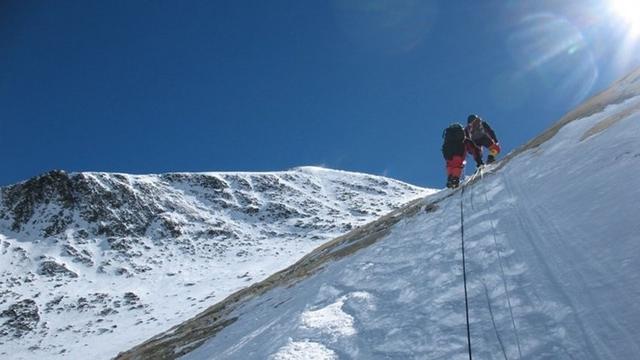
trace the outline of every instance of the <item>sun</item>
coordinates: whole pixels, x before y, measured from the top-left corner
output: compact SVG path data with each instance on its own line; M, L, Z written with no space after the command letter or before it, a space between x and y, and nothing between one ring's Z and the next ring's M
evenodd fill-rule
M640 0L610 0L611 6L616 15L623 19L626 24L633 35L640 35Z

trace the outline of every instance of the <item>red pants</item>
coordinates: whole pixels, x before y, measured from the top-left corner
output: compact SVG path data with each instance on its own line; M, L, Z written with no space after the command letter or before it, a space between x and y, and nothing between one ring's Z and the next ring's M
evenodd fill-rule
M451 158L451 159L446 161L447 171L447 175L450 176L454 176L459 178L461 176L462 170L464 167L464 156L456 155Z

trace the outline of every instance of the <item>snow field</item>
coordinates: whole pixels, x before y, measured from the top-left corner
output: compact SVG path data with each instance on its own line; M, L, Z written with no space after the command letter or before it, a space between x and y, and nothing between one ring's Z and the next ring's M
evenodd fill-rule
M81 358L90 352L96 359L107 359L193 316L232 293L263 279L296 261L322 243L431 191L377 176L303 166L288 172L139 175L93 173L73 174L86 180L92 193L128 197L128 204L140 204L141 209L156 209L144 234L118 238L123 248L116 251L105 236L94 234L93 230L98 224L86 222L75 210L70 212L71 224L62 234L47 238L40 236L50 220L64 210L55 201L38 205L33 219L19 232L10 231L11 222L0 220L0 313L17 301L32 299L37 303L40 320L35 329L18 336L0 333L0 359L9 355L12 359ZM98 206L127 229L135 225L126 219L139 220L145 213L125 207ZM50 277L37 274L43 258L53 260L77 274L77 278L60 275ZM79 262L64 251L67 245L88 252L91 265ZM167 224L178 230L180 235L168 236ZM78 237L81 229L89 233L89 237ZM6 319L0 317L0 330Z

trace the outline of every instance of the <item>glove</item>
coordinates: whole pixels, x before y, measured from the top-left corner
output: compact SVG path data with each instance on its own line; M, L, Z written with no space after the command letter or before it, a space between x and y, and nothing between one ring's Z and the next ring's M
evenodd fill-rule
M476 163L476 167L478 168L484 165L483 161L481 160L483 159L475 159Z
M496 142L497 143L493 143L489 148L489 154L495 158L500 152L501 150L500 145Z

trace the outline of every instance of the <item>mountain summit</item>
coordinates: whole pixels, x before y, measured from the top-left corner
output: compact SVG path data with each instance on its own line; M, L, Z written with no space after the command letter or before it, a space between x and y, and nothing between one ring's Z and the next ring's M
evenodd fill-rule
M90 353L97 358L105 359L187 319L231 294L288 266L319 245L388 213L409 201L434 192L383 177L312 167L303 167L283 172L261 173L175 173L155 175L50 172L18 184L2 188L0 196L0 358L25 359L56 358L82 358Z

